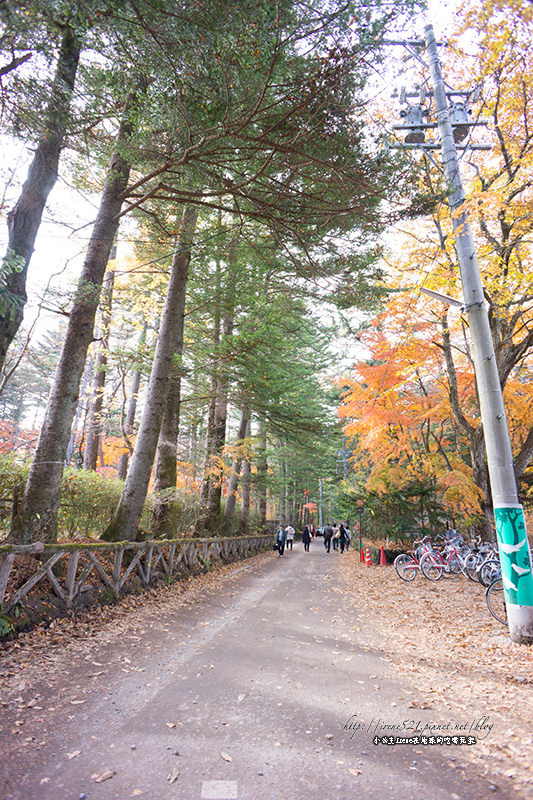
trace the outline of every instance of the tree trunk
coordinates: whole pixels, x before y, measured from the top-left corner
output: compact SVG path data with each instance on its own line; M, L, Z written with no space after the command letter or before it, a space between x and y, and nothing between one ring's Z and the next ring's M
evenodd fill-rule
M469 443L469 449L474 482L483 492L484 498L481 504L485 519L476 528L476 532L485 539L489 537L492 530L493 513L492 508L492 498L486 458L482 424L480 421L476 428L468 421L460 406L457 377L453 358L450 334L447 321L447 312L444 312L441 318L441 325L443 337L443 343L442 348L445 360L448 383L448 391L453 417L466 436Z
M288 524L289 520L289 512L287 500L287 466L285 458L285 451L283 439L279 436L278 441L279 465L279 498L278 502L279 506L279 521Z
M481 503L485 521L476 526L476 535L480 535L484 540L493 538L492 534L494 515L489 475L486 460L486 455L482 424L481 421L470 439L470 451L473 473L474 483L483 491L484 498Z
M220 524L220 511L222 492L222 475L220 470L217 466L218 459L222 457L223 448L225 444L228 400L228 379L225 371L218 371L215 387L215 394L214 413L211 442L210 455L212 463L208 493L206 517L206 528L210 531L216 531ZM233 329L233 314L224 317L223 326L223 343L231 336Z
M226 499L226 503L224 524L225 532L229 535L231 534L237 491L242 464L244 459L242 454L237 454L233 461L232 468L228 483ZM250 415L249 408L243 407L237 437L236 447L241 449L246 436Z
M244 535L248 533L249 529L250 502L251 498L251 453L249 452L244 456L242 468L241 512L239 532ZM251 434L251 419L248 418L246 433L246 438L250 438Z
M117 138L117 147L112 157L101 200L69 318L67 330L33 461L31 466L19 512L13 522L12 535L16 540L25 542L38 540L55 541L57 537L57 513L59 505L64 462L88 348L93 338L94 323L104 274L118 226L123 193L127 185L130 168L123 155L124 146L131 136L131 127L126 109Z
M206 512L212 477L211 472L213 466L212 462L215 445L215 413L217 393L217 381L218 375L216 365L211 371L209 400L207 421L206 448L200 497L200 514L195 527L195 532L200 535L204 532L206 521ZM221 328L220 300L221 294L221 268L220 259L216 259L215 290L213 309L213 351L216 355L220 344ZM221 223L219 218L219 228Z
M266 453L267 442L264 418L261 416L259 420L258 437L259 441L257 449L257 464L256 487L261 528L266 527L267 507L267 479L268 465Z
M210 398L208 408L206 439L206 450L203 468L203 476L200 495L201 513L197 524L198 532L202 531L205 526L205 510L207 506L211 481L212 457L212 453L214 449L214 437L216 397L216 378L214 374L211 376L210 389Z
M177 479L177 446L179 430L181 382L183 372L181 364L183 348L186 290L193 236L198 214L196 207L184 208L181 230L177 250L188 263L183 265L182 276L183 283L175 312L178 319L176 342L168 392L164 409L156 452L154 492L155 500L151 521L151 533L157 539L174 532L175 522L173 512L175 508L174 495Z
M212 474L209 484L206 517L206 528L213 532L219 528L220 524L222 489L222 473L216 466L218 461L222 456L225 443L229 385L228 372L226 365L218 363L215 369L215 377L214 414L210 447L210 457L216 470L219 474ZM229 344L233 335L236 279L236 269L238 234L229 244L228 272L224 289L224 314L222 322L222 338L217 352L215 349L215 358L224 359L223 348Z
M136 369L133 374L132 382L125 420L122 429L124 439L129 449L129 453L124 453L120 456L117 473L119 478L124 479L126 478L130 456L133 450L128 437L133 433L136 411L141 379L141 369ZM143 346L145 341L147 326L145 322L139 341L139 347Z
M86 428L86 437L83 468L87 470L96 471L98 456L101 447L102 427L102 413L106 378L107 374L107 363L109 347L109 334L111 322L111 313L114 279L114 270L109 270L104 281L101 306L101 339L98 346L95 368L92 397L88 413ZM111 254L112 261L116 256L116 245Z
M68 125L69 111L81 48L76 34L67 26L64 32L47 109L45 113L44 132L37 146L17 203L8 215L8 243L0 274L0 369L4 364L6 353L18 330L23 318L23 311L27 299L26 282L28 268L47 199L57 179L59 159Z
M292 523L292 517L289 502L289 496L288 477L289 471L288 466L286 461L285 464L285 477L284 496L285 518L291 525Z
M65 466L69 466L71 462L72 456L76 442L78 431L78 427L81 419L86 417L86 404L92 372L92 359L90 355L88 356L81 381L81 386L78 401L67 448L65 459ZM82 428L81 440L83 438L83 426Z
M103 537L111 541L126 540L134 540L137 536L157 446L165 404L167 399L179 328L181 321L179 312L183 299L188 273L190 258L190 246L193 236L197 212L191 208L185 208L183 219L183 237L184 249L177 248L174 253L171 272L148 389L146 402L132 458L121 497L113 517Z

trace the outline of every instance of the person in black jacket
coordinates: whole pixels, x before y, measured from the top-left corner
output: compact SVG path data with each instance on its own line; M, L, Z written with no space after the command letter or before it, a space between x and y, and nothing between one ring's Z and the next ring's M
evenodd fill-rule
M327 524L324 528L324 532L323 536L324 538L324 546L327 552L330 552L332 536L333 536L333 530L331 524Z
M278 552L280 557L282 557L284 552L286 540L286 532L282 524L278 528L275 539L275 542L278 548Z
M343 553L347 542L346 532L343 524L341 523L339 527L339 532L340 534L339 538L340 552Z
M304 528L302 536L302 541L304 545L304 550L309 553L309 548L311 539L311 535L309 529L310 528L306 525Z

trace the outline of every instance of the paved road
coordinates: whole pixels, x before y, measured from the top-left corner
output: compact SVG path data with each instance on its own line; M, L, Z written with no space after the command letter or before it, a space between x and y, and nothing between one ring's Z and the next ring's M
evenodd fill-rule
M4 764L4 800L63 800L85 797L90 800L141 798L145 800L224 800L344 800L355 796L371 800L461 800L493 797L487 781L472 774L466 776L457 758L459 746L389 746L372 744L377 719L387 724L409 719L430 719L425 712L408 707L413 695L408 696L378 649L355 643L353 628L366 621L338 585L338 553L326 554L318 541L307 555L299 545L282 559L274 554L238 564L200 601L160 620L159 629L134 630L104 645L81 664L72 663L73 678L61 677L68 703L42 719L43 747L33 754L30 772L14 786L15 765ZM70 699L82 667L99 687L82 695L79 705ZM348 721L361 723L363 730L344 729ZM113 776L97 784L94 776L105 777L106 771ZM500 789L497 797L514 797Z

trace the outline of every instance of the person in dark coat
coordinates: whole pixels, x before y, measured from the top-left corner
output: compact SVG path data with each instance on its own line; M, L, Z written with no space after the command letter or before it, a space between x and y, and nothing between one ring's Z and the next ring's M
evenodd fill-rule
M285 546L286 540L286 532L282 524L278 528L276 535L275 542L278 548L278 552L280 557L282 557L284 553Z
M340 552L343 553L344 551L347 540L346 533L345 529L343 524L341 523L339 527L339 538Z
M309 527L306 525L304 528L302 535L302 541L304 545L304 550L308 552L309 552L309 549L311 538Z
M333 532L332 526L328 524L325 525L323 534L324 542L324 547L329 554L330 551Z

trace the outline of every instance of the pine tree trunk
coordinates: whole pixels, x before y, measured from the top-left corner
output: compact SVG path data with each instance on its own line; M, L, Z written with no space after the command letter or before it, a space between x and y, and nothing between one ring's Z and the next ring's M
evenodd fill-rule
M12 535L15 540L26 542L38 540L55 541L57 537L57 519L65 457L79 394L80 382L84 369L88 348L92 340L95 318L105 271L119 222L118 217L123 202L122 195L127 185L130 168L121 152L132 134L126 111L118 133L116 149L112 157L101 200L69 318L69 322L39 438L18 514L13 520Z
M286 461L285 463L285 473L284 496L285 518L288 522L292 524L292 516L289 501L289 493L288 478L289 470Z
M226 534L230 535L232 529L233 519L236 502L237 491L243 458L242 455L236 457L233 461L232 468L228 483L226 498L226 503L224 525ZM241 448L246 435L250 416L248 408L243 407L238 432L236 446Z
M124 479L126 478L130 456L133 450L129 441L129 437L133 432L139 392L141 380L141 373L140 369L136 369L133 374L125 421L123 425L122 431L124 439L130 451L129 453L124 453L120 456L117 473L119 478ZM139 341L139 347L144 345L147 327L145 322Z
M170 279L159 331L159 337L152 367L146 402L132 458L121 497L113 517L104 535L109 541L134 540L137 536L157 446L165 404L167 399L179 327L181 323L178 311L183 301L190 260L190 249L175 249ZM196 214L188 207L183 214L188 216L183 228L184 242L192 242Z
M279 516L280 522L288 523L288 508L286 502L286 463L283 455L284 451L283 440L279 437L278 444L280 457L279 468L280 475L279 498Z
M226 435L229 380L227 368L219 363L215 369L215 395L214 414L210 447L210 456L216 465L218 461L222 456ZM223 348L228 345L233 334L236 279L236 268L238 235L229 243L228 271L224 291L224 313L222 323L222 336L219 349L219 357L223 357ZM218 474L212 475L209 484L206 515L206 529L214 533L220 526L222 487L222 476L218 470Z
M216 406L218 373L216 365L211 372L207 423L206 448L200 497L200 514L196 522L195 531L199 535L203 534L206 523L206 511L212 478L213 456L215 448L215 412ZM221 268L220 259L216 259L215 290L213 309L213 351L216 355L220 344L221 324L220 300L221 296Z
M77 437L79 424L81 419L86 417L86 408L87 398L89 394L89 385L93 371L92 366L92 357L89 355L86 362L82 378L78 401L67 448L65 459L65 465L69 466L71 462L74 448L77 443ZM82 432L81 439L83 439L83 427Z
M177 335L172 369L156 452L154 489L155 501L151 521L151 533L154 538L160 538L174 533L175 522L173 513L175 506L174 498L168 496L176 489L177 475L177 446L179 430L181 382L182 376L181 360L183 352L186 289L192 244L192 235L196 225L198 213L195 207L187 207L184 211L177 249L188 262L182 269L183 285L175 312L178 318Z
M228 400L228 379L225 372L220 371L216 380L214 412L210 454L216 466L218 458L221 458L225 443ZM210 531L216 531L220 524L221 499L222 495L222 477L220 470L216 470L218 474L211 475L208 493L206 517L206 528ZM233 329L233 315L224 317L223 326L223 343L231 336Z
M268 465L266 453L267 442L264 418L260 417L259 422L258 437L259 441L257 451L257 464L256 487L261 528L266 527L267 507L267 479Z
M96 471L98 456L101 447L102 427L102 413L106 378L107 374L107 363L109 347L109 334L111 322L111 313L114 279L114 270L109 270L104 281L101 306L101 339L99 343L95 367L92 397L88 414L86 428L86 437L83 468L87 470ZM116 251L111 253L111 259L115 259Z
M203 530L205 523L205 512L209 495L211 481L212 455L214 450L215 432L215 422L216 392L217 380L214 374L211 376L210 391L210 398L208 408L207 428L206 437L206 451L203 469L203 477L200 495L200 500L202 511L198 523L198 531Z
M6 353L20 326L27 297L26 282L28 268L47 199L57 179L59 159L68 125L69 113L81 47L76 35L68 26L64 32L55 73L45 117L45 131L37 146L17 203L8 215L8 243L0 274L0 369L4 364Z
M249 529L250 502L251 498L251 454L249 453L243 458L242 471L241 508L240 524L239 529L240 533L244 535L248 533ZM246 432L246 438L250 438L251 434L251 420L249 417Z

